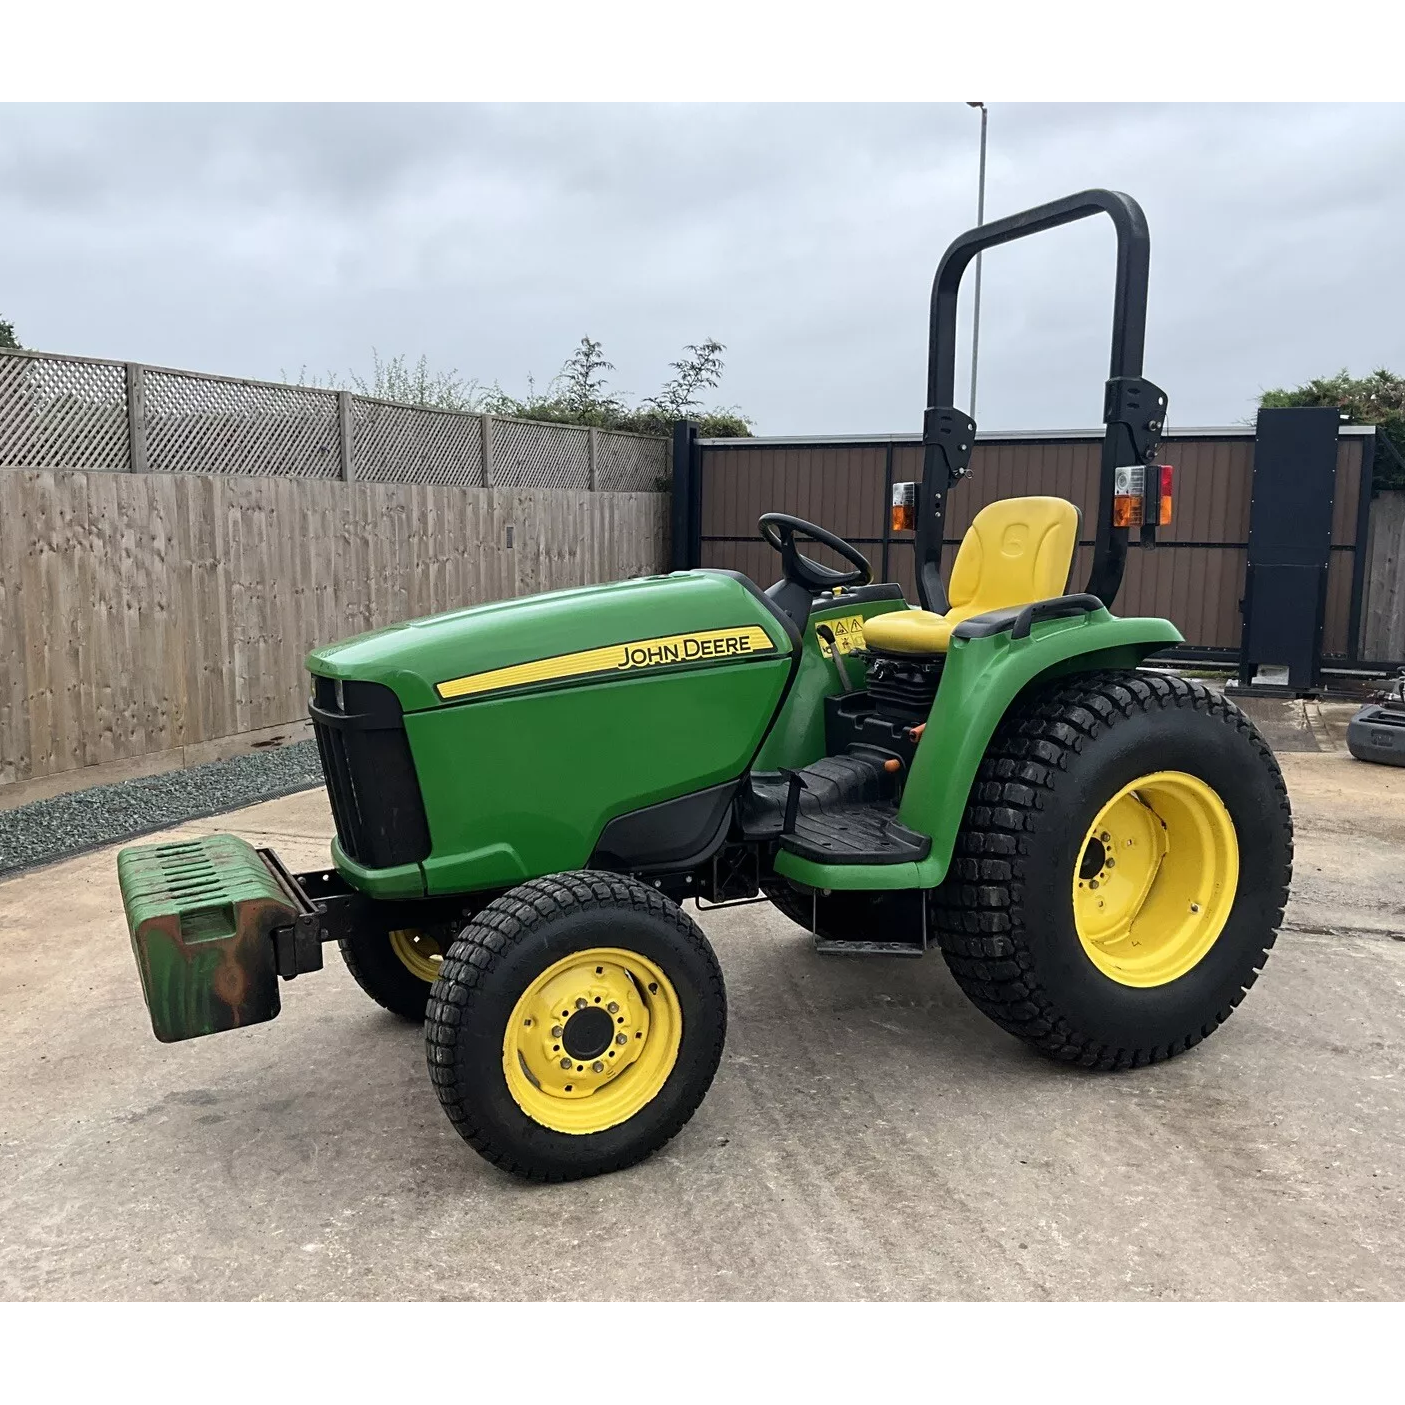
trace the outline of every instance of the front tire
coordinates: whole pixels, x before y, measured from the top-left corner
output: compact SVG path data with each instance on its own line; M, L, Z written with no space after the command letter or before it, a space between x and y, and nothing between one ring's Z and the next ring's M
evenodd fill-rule
M637 880L610 873L582 871L535 879L507 892L474 917L446 954L429 1000L425 1044L430 1074L448 1118L470 1146L499 1168L533 1181L564 1181L620 1169L646 1158L678 1133L700 1105L720 1062L726 1027L726 995L717 959L700 929L677 905Z
M417 1023L423 1022L430 991L437 973L448 934L441 930L410 928L389 930L374 927L356 931L350 936L339 940L339 947L346 966L361 989L382 1007L402 1018Z
M1100 1069L1132 1067L1167 1059L1199 1043L1228 1018L1256 978L1277 935L1291 875L1292 821L1286 789L1272 751L1237 706L1198 682L1131 672L1080 676L1013 708L997 729L974 783L948 878L933 897L935 924L948 966L968 997L995 1022L1049 1057Z

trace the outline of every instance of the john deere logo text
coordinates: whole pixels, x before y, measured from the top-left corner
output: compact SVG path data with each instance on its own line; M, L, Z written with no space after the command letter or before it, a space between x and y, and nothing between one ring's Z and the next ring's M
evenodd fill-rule
M775 644L759 624L639 640L606 646L467 675L435 685L440 699L451 700L483 693L618 672L745 659L777 652Z
M654 667L700 660L746 655L753 652L756 643L749 630L724 632L707 636L694 635L625 646L617 668L621 670ZM763 649L772 649L769 639L762 633Z

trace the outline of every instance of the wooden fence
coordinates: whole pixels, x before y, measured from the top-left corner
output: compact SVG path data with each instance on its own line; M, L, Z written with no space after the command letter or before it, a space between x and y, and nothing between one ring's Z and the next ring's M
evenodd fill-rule
M466 604L667 569L668 494L489 488L218 475L0 470L0 805L220 755L263 740L303 733L307 687L303 656L315 645L413 617Z
M668 495L323 481L255 476L10 471L0 471L0 808L88 784L166 769L305 734L305 652L319 643L463 604L668 569ZM1360 654L1371 660L1405 660L1405 493L1381 493L1372 504Z
M1371 503L1368 557L1364 593L1361 655L1365 659L1381 661L1405 661L1405 491L1384 491Z

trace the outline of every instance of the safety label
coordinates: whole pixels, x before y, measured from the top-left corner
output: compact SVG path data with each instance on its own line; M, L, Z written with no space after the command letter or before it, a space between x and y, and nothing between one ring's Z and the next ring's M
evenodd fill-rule
M864 635L863 631L864 617L858 614L838 619L823 620L819 622L833 632L835 645L843 656L864 646ZM821 654L826 658L832 657L832 651L828 641L820 637L818 641Z

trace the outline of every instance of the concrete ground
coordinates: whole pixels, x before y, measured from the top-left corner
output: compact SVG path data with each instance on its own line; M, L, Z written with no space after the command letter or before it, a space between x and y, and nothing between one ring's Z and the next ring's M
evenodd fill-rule
M284 988L284 1014L270 1025L172 1047L152 1040L123 924L111 849L0 883L0 1296L7 1298L1120 1298L1396 1299L1405 1294L1405 772L1357 763L1339 750L1340 717L1269 704L1264 711L1292 790L1298 825L1297 873L1287 926L1261 980L1229 1025L1190 1055L1147 1071L1095 1076L1046 1063L989 1024L960 994L940 961L819 958L804 934L762 905L702 916L728 976L732 1020L724 1063L699 1115L661 1155L625 1173L557 1188L528 1187L498 1174L457 1139L426 1078L420 1033L373 1007L329 951L328 969ZM186 826L173 835L229 829L278 848L295 868L323 863L331 820L317 791Z

